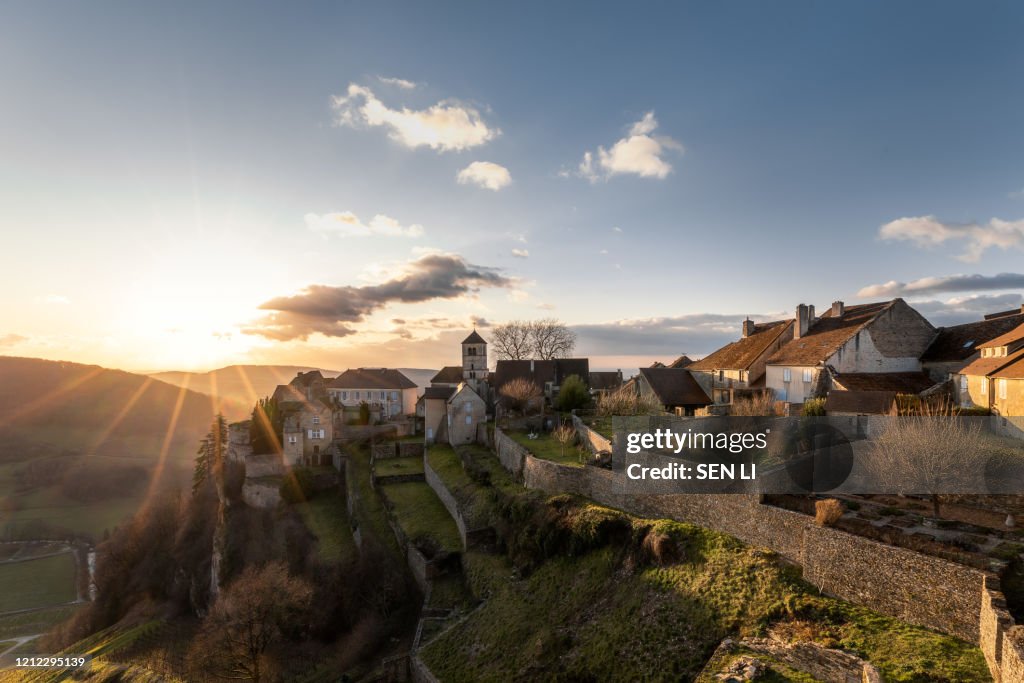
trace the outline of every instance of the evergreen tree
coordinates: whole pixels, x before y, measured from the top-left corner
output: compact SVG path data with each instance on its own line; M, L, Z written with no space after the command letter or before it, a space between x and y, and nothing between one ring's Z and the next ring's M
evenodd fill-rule
M214 420L208 433L200 443L195 460L192 491L194 495L211 475L219 476L222 470L224 457L227 448L228 434L227 424L223 415L218 413Z

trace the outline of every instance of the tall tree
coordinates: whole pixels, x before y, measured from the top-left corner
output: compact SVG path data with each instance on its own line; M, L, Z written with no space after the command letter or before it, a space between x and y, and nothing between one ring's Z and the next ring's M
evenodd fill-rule
M197 493L210 475L218 476L222 468L225 453L227 449L228 429L226 421L223 415L218 413L213 422L209 431L200 443L195 460L192 490L193 494Z
M576 346L576 334L572 331L561 321L553 318L546 318L531 322L529 328L534 357L545 360L569 357Z
M250 439L253 450L255 454L275 453L280 451L283 435L283 416L275 399L269 397L265 397L258 401L252 412L250 432Z
M498 359L507 360L522 360L530 358L533 348L531 333L531 323L516 319L492 328L490 346Z

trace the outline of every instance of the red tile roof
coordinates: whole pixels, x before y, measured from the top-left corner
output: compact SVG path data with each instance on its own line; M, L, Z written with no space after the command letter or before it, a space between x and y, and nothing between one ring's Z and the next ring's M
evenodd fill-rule
M774 342L793 324L793 319L755 324L753 333L746 337L730 343L700 360L689 365L687 369L710 372L720 370L748 370Z
M822 315L809 329L803 337L789 341L781 349L768 359L767 364L776 365L815 366L825 361L831 356L845 343L884 312L890 309L900 298L891 301L849 306L845 308L844 316L833 317L831 309Z
M873 392L880 391L897 393L918 394L932 387L935 383L926 372L895 372L893 373L850 373L838 374L834 375L834 381L847 391Z
M992 376L998 371L1024 358L1024 349L1021 349L1007 356L984 357L978 358L966 367L960 370L958 374L976 376Z
M1024 322L1022 324L1007 332L979 346L979 348L989 348L1005 346L1024 339Z
M463 379L463 368L460 366L445 366L430 380L432 384L459 384Z

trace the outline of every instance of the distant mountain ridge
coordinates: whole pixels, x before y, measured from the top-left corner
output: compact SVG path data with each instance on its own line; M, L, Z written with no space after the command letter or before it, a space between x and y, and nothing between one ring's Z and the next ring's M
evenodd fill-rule
M288 384L298 373L313 370L320 370L324 376L333 378L343 371L306 366L280 365L232 365L202 373L171 371L151 373L150 377L177 386L182 386L233 404L250 408L260 398L271 395L279 384ZM421 388L428 385L436 370L419 368L397 368ZM225 415L237 419L242 415L232 415L226 410Z

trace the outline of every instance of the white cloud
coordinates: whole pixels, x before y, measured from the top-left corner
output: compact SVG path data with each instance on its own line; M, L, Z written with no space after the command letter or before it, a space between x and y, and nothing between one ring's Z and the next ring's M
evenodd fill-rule
M457 181L461 184L473 184L486 189L497 191L511 184L512 180L508 169L498 164L486 161L474 161L465 168L459 171L457 175Z
M525 249L512 249L511 254L515 257L524 259L529 257L529 251Z
M51 294L41 297L37 297L37 299L40 303L56 305L67 305L71 303L70 299L66 296L57 294Z
M416 237L423 235L423 227L418 224L403 226L395 219L382 214L375 215L368 223L364 223L353 213L349 211L322 214L308 213L304 216L307 227L316 232L337 235L343 237L358 237L374 235Z
M425 146L441 151L464 150L481 145L501 134L499 129L488 126L476 109L451 100L439 102L423 110L412 110L408 108L392 109L379 100L369 88L353 83L348 86L346 96L332 96L332 107L336 113L335 124L356 127L365 126L386 128L391 139L411 148Z
M1007 196L1008 198L1015 199L1024 198L1024 187L1022 189L1008 193Z
M634 123L626 136L615 142L609 150L600 145L595 153L587 150L577 168L577 174L591 181L606 180L613 176L629 174L641 177L663 179L672 171L672 165L662 157L669 151L684 152L684 146L670 137L652 135L658 126L653 111L646 113L641 120Z
M525 234L519 233L505 233L509 238L517 242L525 244L527 243L527 239Z
M519 303L528 300L530 296L528 292L524 290L520 289L513 289L508 292L507 297L509 301Z
M608 250L606 249L602 249L598 252L603 255L607 255L608 254Z
M414 89L419 85L415 82L404 79L389 77L378 76L379 81L385 84L408 90Z
M617 233L621 233L624 231L618 226L614 226L613 228L612 226L612 231Z
M977 262L987 249L995 247L1005 250L1012 247L1021 248L1024 244L1024 219L1008 221L994 217L984 224L974 223L956 224L939 221L935 216L903 217L880 226L879 235L880 239L909 241L922 249L937 246L949 241L966 241L965 251L957 258L967 262Z
M908 283L892 280L885 283L866 286L857 292L859 297L919 296L928 294L979 291L988 291L1024 288L1024 274L1014 273L1001 273L996 275L966 274L921 278Z

